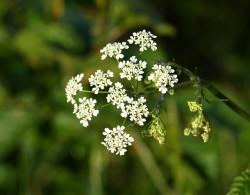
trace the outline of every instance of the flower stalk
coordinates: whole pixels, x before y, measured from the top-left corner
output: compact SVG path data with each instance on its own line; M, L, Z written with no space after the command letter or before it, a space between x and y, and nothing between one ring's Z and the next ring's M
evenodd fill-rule
M67 84L65 89L67 101L73 105L73 112L80 121L83 126L87 127L92 118L101 115L100 109L107 106L113 106L120 111L120 116L124 118L123 123L112 128L108 127L104 128L103 134L105 137L101 144L105 146L108 151L117 155L124 155L127 151L127 146L131 146L135 139L125 132L131 125L145 126L146 121L148 125L147 135L154 138L161 144L165 143L167 135L167 131L159 112L164 108L163 104L168 95L174 95L174 90L190 86L197 88L199 92L197 101L188 101L189 110L194 114L189 126L184 131L184 135L201 136L204 142L208 141L210 130L210 125L204 113L202 105L202 100L209 101L204 92L204 88L210 90L216 97L221 98L228 105L250 121L250 114L243 110L226 97L210 84L204 81L187 68L173 62L168 62L156 60L152 62L147 62L134 55L125 57L129 60L124 60L124 50L128 50L133 45L138 48L139 52L142 53L147 50L151 50L153 52L157 50L157 43L153 40L157 37L147 30L143 30L138 32L134 32L127 41L122 42L108 43L105 47L100 50L101 56L101 60L108 58L113 58L117 62L117 66L119 70L119 81L115 80L115 74L111 70L105 71L99 69L87 79L92 90L84 90L81 81L84 76L83 73L71 78ZM106 99L106 104L100 105L95 98L88 98L80 96L89 93L96 97L100 94L104 94ZM158 104L153 108L148 108L148 103L154 94L161 94ZM189 79L185 81L179 82L179 74L185 74ZM127 89L123 84L124 80L130 81L132 89ZM143 90L138 86L144 86Z

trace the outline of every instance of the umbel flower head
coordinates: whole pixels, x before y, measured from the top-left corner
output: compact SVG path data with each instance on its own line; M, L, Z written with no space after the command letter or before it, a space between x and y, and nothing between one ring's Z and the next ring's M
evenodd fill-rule
M143 76L144 70L146 68L146 64L148 64L144 61L141 61L141 60L137 63L138 60L137 59L135 56L133 56L129 59L131 60L125 61L119 62L119 63L118 67L123 70L122 71L120 74L120 77L123 78L128 78L126 79L131 80L133 78L135 78L135 80L141 81Z
M188 135L187 136L191 134L194 136L202 135L201 136L204 142L207 142L209 138L209 134L211 130L210 127L209 123L203 113L202 105L197 103L197 102L192 101L188 101L189 110L192 112L196 112L196 114L194 118L192 119L190 127L184 129L184 135Z
M136 124L143 126L146 119L143 117L147 117L149 114L149 112L147 107L145 104L146 100L144 97L140 97L137 101L132 98L128 98L127 103L126 105L122 107L122 111L121 116L125 118L129 116L130 121L132 121Z
M125 56L121 53L123 49L127 49L130 47L125 43L127 42L118 43L120 42L116 42L112 44L110 43L108 43L104 48L99 51L102 53L103 53L101 57L102 60L106 59L107 56L111 58L114 57L118 60L123 58Z
M152 68L153 70L153 72L148 76L148 80L153 82L156 87L158 88L161 93L165 94L168 90L167 86L174 87L174 84L178 82L178 79L176 74L172 74L176 71L170 66L164 66L156 64L154 64Z
M107 73L105 73L101 70L97 70L94 75L91 75L89 79L90 86L93 86L92 91L94 91L95 94L98 94L100 89L104 89L104 87L108 87L106 86L112 85L112 81L108 78L110 78L114 76L114 73L112 71L108 70Z
M74 110L73 114L74 112L79 120L80 118L80 124L81 122L83 126L86 127L89 125L88 122L89 121L91 120L92 116L97 116L97 115L99 112L99 110L95 110L95 105L97 101L96 100L91 98L89 99L88 99L85 97L81 98L79 98L79 104L74 104Z
M128 99L129 98L127 94L126 95L126 90L124 89L122 84L120 82L116 82L115 85L115 86L110 87L108 93L109 91L109 93L106 98L108 103L110 102L118 108L120 108L124 107L124 101L125 103Z
M70 80L65 88L67 101L72 103L74 107L73 112L80 121L83 126L87 127L92 117L98 115L99 111L96 107L97 100L92 98L80 97L81 94L86 93L96 96L101 93L100 98L105 97L108 104L100 105L100 108L107 106L111 104L121 111L121 117L125 118L124 121L124 125L127 123L132 123L136 125L143 126L150 113L146 103L146 99L143 95L144 91L147 87L147 83L141 83L144 79L147 62L133 55L125 60L121 60L124 58L123 50L129 49L130 44L138 45L140 54L147 50L157 51L157 47L154 39L157 37L150 32L145 30L137 32L133 33L126 42L120 42L108 43L105 47L100 50L102 60L106 59L107 57L116 59L120 70L119 77L120 81L113 82L112 79L116 78L114 74L111 70L105 71L99 69L92 74L88 79L91 90L83 90L82 84L80 82L84 75L80 74ZM125 126L119 126L119 125L113 129L105 128L103 134L105 137L102 143L110 152L119 155L124 155L127 150L126 147L132 144L134 140L130 135L124 132ZM147 79L162 93L166 93L169 86L173 87L178 80L173 69L169 66L165 66L154 64L151 73ZM149 135L155 137L162 144L165 140L166 134L163 123L157 115L150 124ZM131 87L127 90L121 81L127 80ZM77 95L78 99L73 99Z
M143 52L144 51L148 49L149 48L153 51L157 50L156 44L153 40L152 38L156 38L158 36L153 35L152 33L148 31L148 33L146 30L142 30L144 31L134 32L132 36L131 35L129 41L128 39L129 44L133 44L134 43L135 45L139 45L140 47L139 51Z
M111 153L115 153L120 155L124 155L127 150L126 151L126 147L132 145L132 142L135 140L130 135L124 132L125 127L123 126L118 126L112 129L106 128L105 127L103 134L105 136L104 141L100 144L103 144Z
M82 84L80 82L84 76L83 72L82 74L78 74L77 76L71 78L68 82L65 89L67 100L67 102L72 102L70 103L75 104L76 101L75 100L73 97L74 96L78 93L77 92L82 90L83 88L82 89Z

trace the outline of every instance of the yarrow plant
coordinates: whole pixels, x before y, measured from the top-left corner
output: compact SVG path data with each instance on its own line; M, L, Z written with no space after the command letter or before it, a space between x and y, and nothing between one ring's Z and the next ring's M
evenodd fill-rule
M99 69L87 79L92 90L84 90L81 81L85 77L83 73L77 75L69 80L65 89L67 101L72 104L74 113L84 127L87 127L92 118L101 115L101 109L105 106L113 106L120 111L120 117L124 118L122 124L119 124L115 127L105 127L103 133L104 138L101 144L105 146L108 151L117 155L124 155L127 151L127 146L131 146L135 139L127 132L132 125L147 127L146 135L153 137L161 144L166 143L167 135L166 124L164 124L161 114L162 104L166 99L166 95L174 95L174 89L184 86L189 85L196 87L200 91L196 101L188 101L188 106L190 111L195 114L188 127L184 131L184 135L201 136L204 142L207 142L211 131L209 122L204 113L201 100L206 100L208 103L211 99L205 95L204 90L205 88L211 91L218 100L226 101L218 97L225 97L211 85L205 82L195 75L189 70L173 62L156 61L146 62L142 57L142 53L148 50L154 53L157 49L157 44L154 39L158 38L149 31L143 30L138 32L134 32L127 41L122 42L108 43L105 47L100 50L101 56L101 60L108 58L114 58L117 64L117 68L121 71L116 75L110 70L104 71ZM147 103L151 101L150 96L160 94L159 104L152 108ZM132 46L138 48L138 52L139 56L134 55L125 57L124 50L128 50ZM86 93L96 96L100 95L105 98L106 104L102 105L94 97L88 98L82 95ZM179 77L183 73L189 77L188 81L179 82Z

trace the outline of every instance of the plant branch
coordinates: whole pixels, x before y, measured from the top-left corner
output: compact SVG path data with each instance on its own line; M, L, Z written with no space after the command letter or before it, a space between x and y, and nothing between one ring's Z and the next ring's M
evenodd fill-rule
M238 105L235 103L222 93L210 83L201 79L200 77L196 76L193 72L186 68L180 65L173 62L170 62L158 61L159 63L175 67L179 69L190 78L190 82L192 83L180 83L179 86L177 85L172 88L174 89L180 87L184 87L181 85L188 85L193 84L193 85L197 84L198 90L199 88L200 93L205 100L204 94L202 88L202 86L206 87L212 94L221 99L225 99L228 101L223 101L225 104L237 113L247 120L250 121L250 113L243 109Z
M202 85L205 87L212 93L217 97L221 99L225 99L228 101L223 101L225 104L237 113L243 117L247 120L250 121L250 113L243 109L238 105L235 103L222 93L210 83L206 82L207 81L202 81Z

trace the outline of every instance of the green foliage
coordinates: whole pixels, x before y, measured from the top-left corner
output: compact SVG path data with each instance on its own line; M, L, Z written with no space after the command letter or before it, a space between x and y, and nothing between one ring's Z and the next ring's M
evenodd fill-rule
M24 29L25 30L20 31L13 41L14 43L15 50L23 56L28 63L33 67L39 67L53 64L53 62L62 60L60 58L64 55L67 50L75 51L79 50L80 45L79 41L66 26L64 26L57 24L51 24L43 23L39 21L35 21L37 22L29 27Z
M248 166L240 175L235 178L230 188L230 191L226 194L229 195L241 195L250 194L250 166Z
M207 119L203 113L203 110L202 105L196 102L188 101L189 110L192 112L196 112L196 113L192 120L191 119L190 127L184 129L184 135L188 135L187 136L191 134L194 136L196 136L200 135L205 143L206 142L207 142L209 138L209 134L211 130L210 127L210 125Z
M219 102L228 101L228 99L223 99L218 97L212 93L207 88L203 87L202 86L202 91L203 99L209 103L214 102Z
M249 111L249 53L250 49L249 38L249 5L248 1L231 2L225 1L162 1L88 0L84 1L74 0L70 1L56 0L43 1L35 0L1 0L0 5L0 157L0 194L8 195L15 194L51 194L55 195L86 194L149 194L226 194L238 169L249 163L250 123L236 113L248 116L231 102L235 102ZM77 72L83 71L89 76L101 64L99 50L105 43L126 40L129 34L138 29L149 29L159 36L159 50L154 57L147 53L143 56L147 61L175 59L178 64L187 66L190 70L194 69L191 65L198 66L201 78L212 81L220 93L210 86L202 84L218 98L224 100L221 92L231 98L227 101L219 102L210 100L211 104L204 106L204 110L211 121L212 135L205 145L201 140L183 136L183 131L192 116L188 111L186 102L197 97L192 88L175 89L175 96L170 96L163 102L167 115L162 121L167 128L165 144L160 145L153 139L139 135L142 129L131 127L129 132L134 132L137 141L126 157L122 158L110 155L101 144L103 126L112 125L122 122L115 109L105 107L102 112L107 118L98 118L85 130L71 112L72 108L66 102L64 88L69 78ZM154 107L158 99L153 99L149 106ZM109 60L103 68L115 65ZM230 105L236 112L229 109L224 104ZM240 182L247 179L245 175Z
M152 117L153 118L151 122L149 123L151 123L148 130L147 129L148 133L147 132L148 136L151 136L155 138L159 143L160 144L164 144L167 136L167 131L162 121L161 120L160 116L158 115L153 114Z

